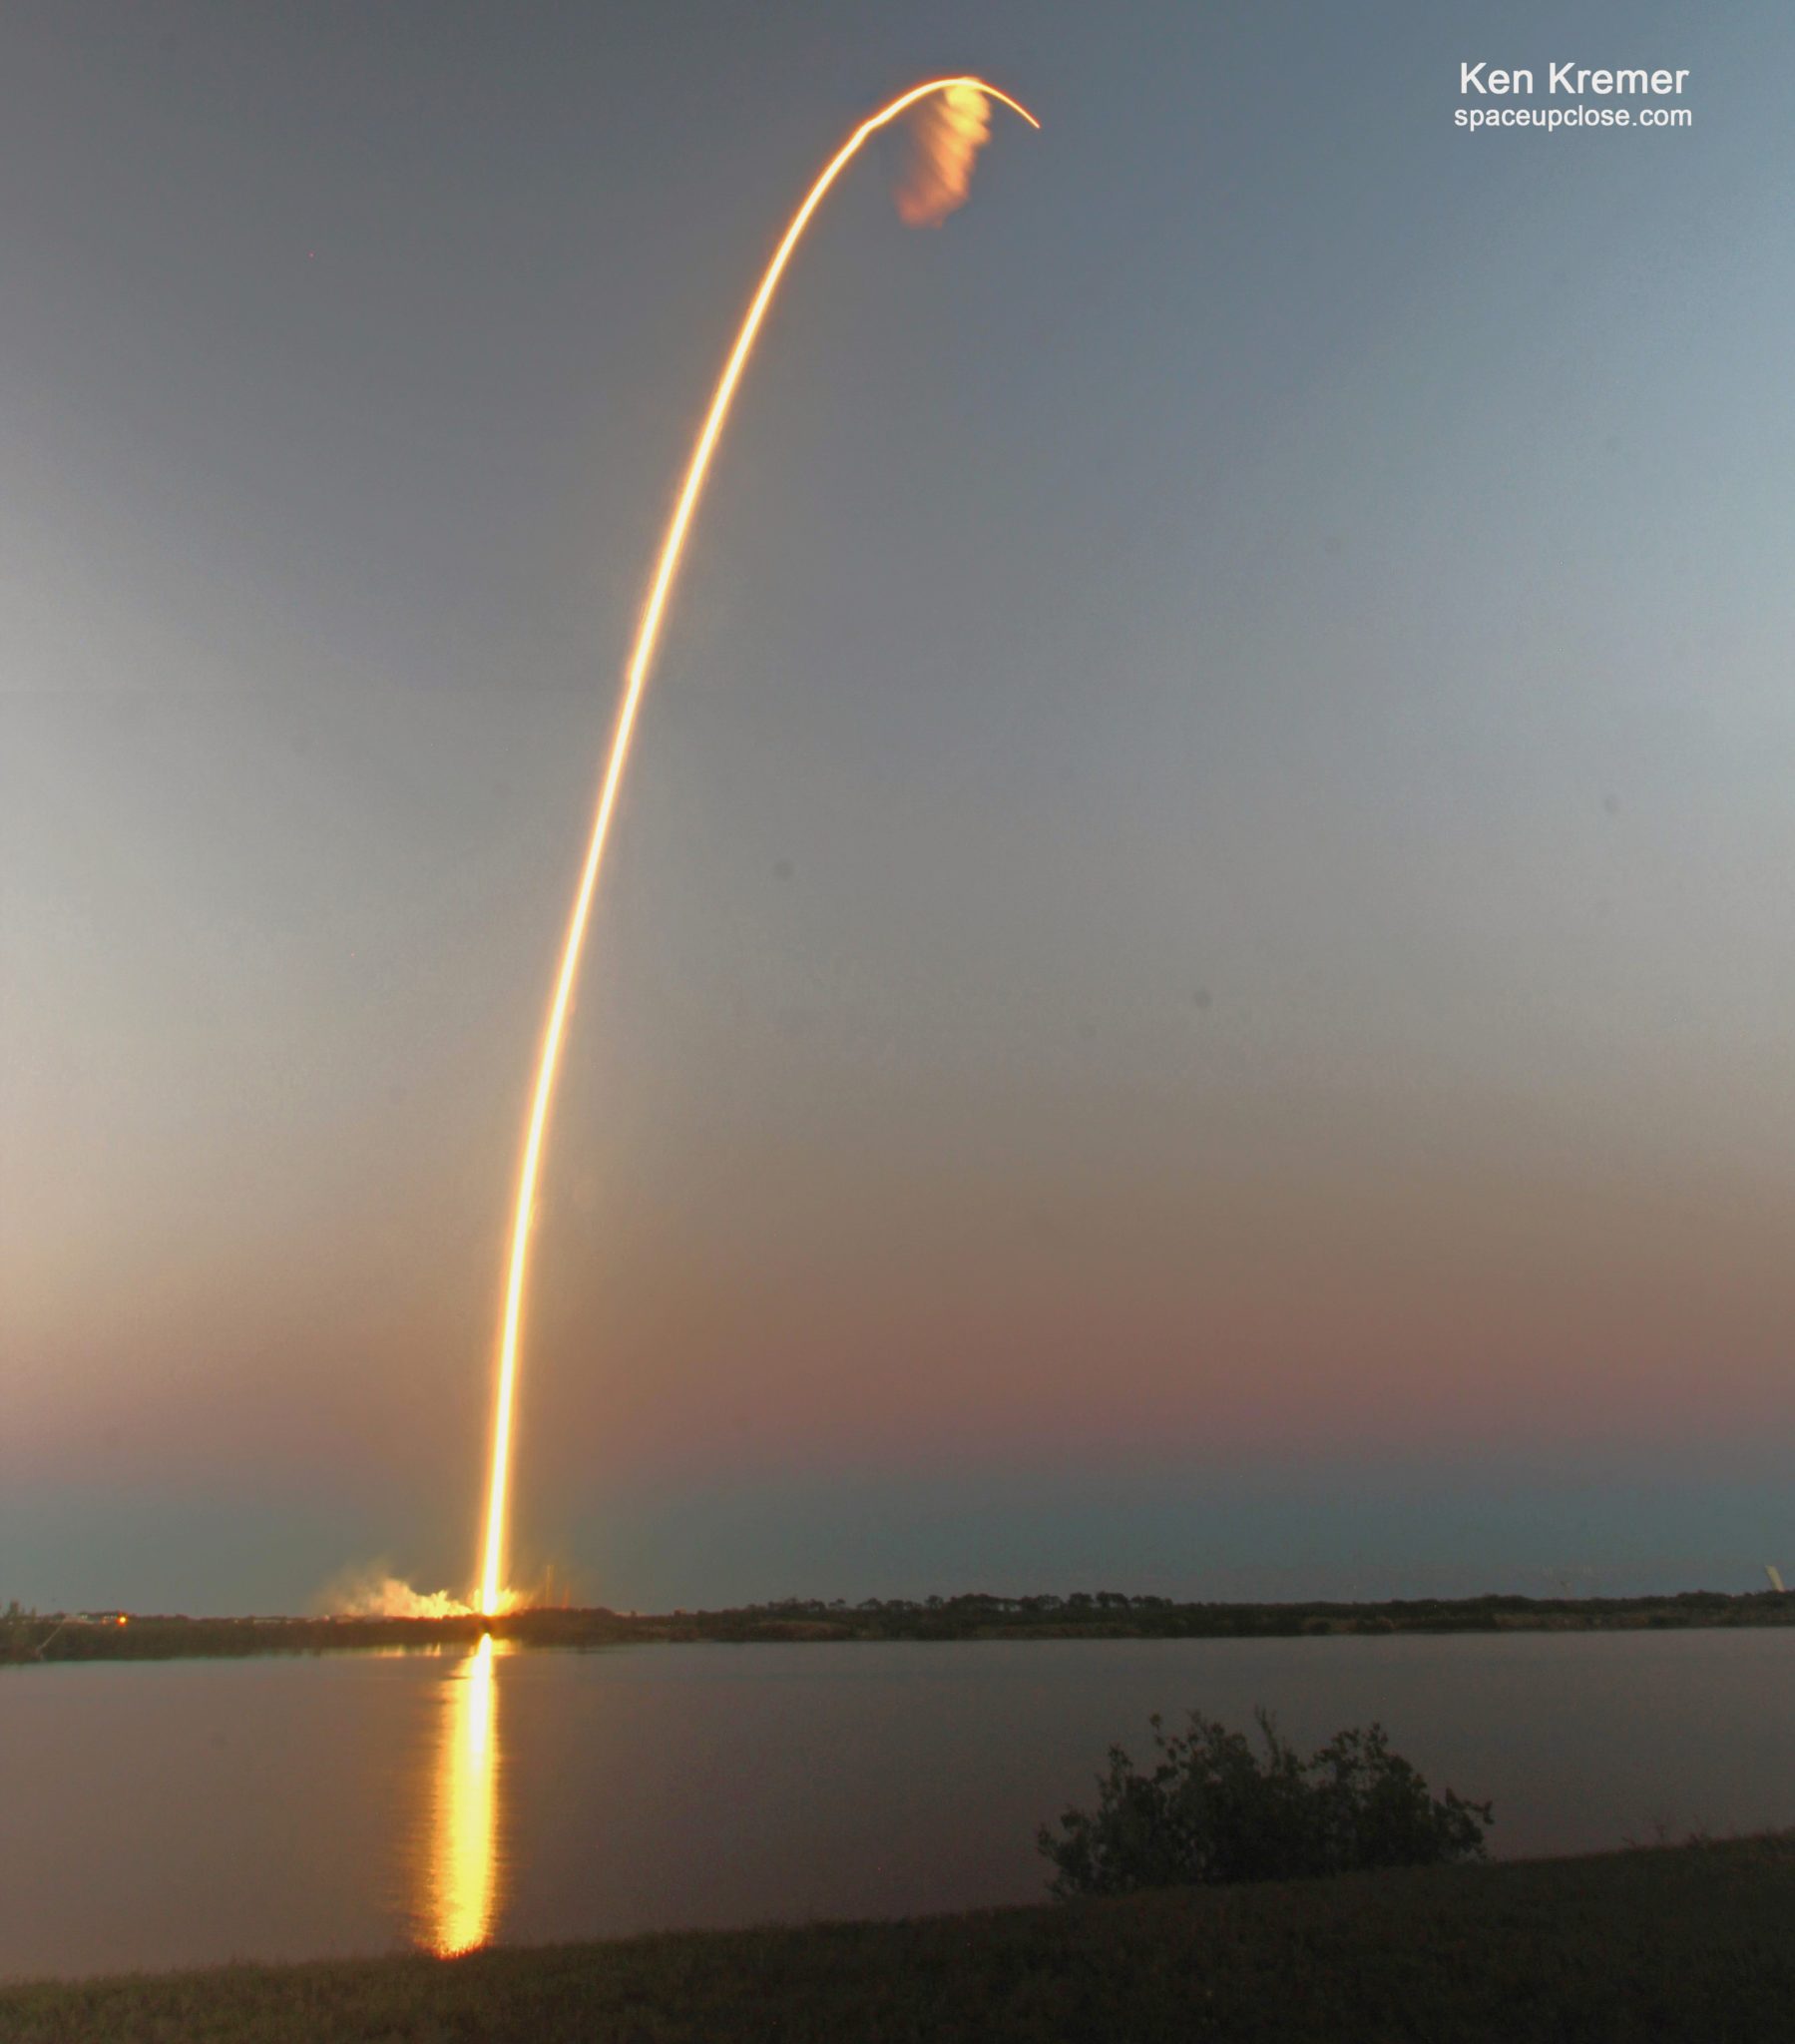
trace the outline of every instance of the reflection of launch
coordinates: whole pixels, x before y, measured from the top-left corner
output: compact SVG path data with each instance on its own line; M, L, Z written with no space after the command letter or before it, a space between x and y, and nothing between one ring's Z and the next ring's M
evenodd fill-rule
M492 1933L498 1902L497 1777L499 1760L494 1641L489 1634L447 1681L434 1779L432 1823L422 1870L419 1941L440 1956L449 1957L479 1948Z

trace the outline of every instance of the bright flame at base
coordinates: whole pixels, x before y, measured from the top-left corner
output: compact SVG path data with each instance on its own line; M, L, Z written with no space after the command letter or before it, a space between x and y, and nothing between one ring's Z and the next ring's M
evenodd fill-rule
M497 1617L550 1604L557 1579L552 1568L546 1572L542 1586L500 1589L488 1611L477 1614L475 1606L446 1591L420 1592L407 1582L377 1567L352 1568L335 1578L318 1600L319 1608L333 1617L349 1618L449 1619L479 1616Z
M513 1410L529 1240L540 1161L565 1024L602 857L643 692L696 502L737 385L776 286L808 223L837 177L872 135L931 94L946 94L961 122L967 118L971 97L995 98L1037 129L1040 124L1020 103L974 76L935 79L911 88L861 124L824 168L789 223L755 290L715 388L659 555L626 673L626 684L545 1029L519 1178L500 1347L479 1609L488 1616L498 1609L504 1572ZM965 149L964 170L969 173L974 144Z
M434 1823L426 1875L422 1941L439 1956L450 1957L477 1949L491 1935L497 1900L497 1799L498 1738L494 1639L487 1634L448 1685L434 1787Z

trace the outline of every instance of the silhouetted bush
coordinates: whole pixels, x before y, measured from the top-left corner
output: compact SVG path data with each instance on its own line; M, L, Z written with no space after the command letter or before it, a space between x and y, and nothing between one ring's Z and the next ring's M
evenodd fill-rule
M1096 1813L1072 1809L1038 1833L1039 1848L1059 1869L1050 1887L1057 1897L1115 1894L1155 1887L1309 1877L1377 1867L1442 1863L1486 1856L1484 1830L1493 1820L1491 1806L1448 1793L1436 1799L1413 1765L1391 1753L1381 1726L1342 1732L1304 1763L1279 1735L1273 1719L1261 1709L1255 1715L1265 1752L1258 1754L1246 1738L1192 1711L1185 1735L1167 1737L1157 1716L1149 1720L1160 1759L1150 1773L1140 1773L1120 1747L1113 1747Z

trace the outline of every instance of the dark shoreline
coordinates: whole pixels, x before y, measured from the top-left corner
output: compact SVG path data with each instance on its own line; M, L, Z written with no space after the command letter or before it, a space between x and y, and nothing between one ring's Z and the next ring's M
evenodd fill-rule
M148 1614L107 1615L19 1614L0 1617L0 1661L14 1664L227 1657L472 1645L486 1630L518 1647L572 1649L696 1642L900 1641L1090 1639L1237 1639L1466 1633L1678 1630L1795 1626L1795 1596L1765 1591L1741 1595L1707 1592L1623 1599L1541 1599L1513 1596L1350 1603L1183 1603L1119 1595L1023 1598L970 1596L914 1602L880 1600L852 1606L794 1600L724 1611L627 1615L601 1608L528 1609L496 1618L201 1618Z
M308 2044L480 2038L484 2044L586 2044L595 2038L673 2044L1160 2044L1278 2039L1278 2044L1388 2044L1394 2039L1454 2040L1454 2044L1691 2044L1786 2035L1795 1961L1788 1925L1795 1898L1795 1833L1571 1858L1394 1870L1309 1881L1149 1892L1112 1900L1030 1906L889 1922L673 1933L536 1948L494 1948L448 1961L413 1955L0 1985L0 2033L19 2044Z

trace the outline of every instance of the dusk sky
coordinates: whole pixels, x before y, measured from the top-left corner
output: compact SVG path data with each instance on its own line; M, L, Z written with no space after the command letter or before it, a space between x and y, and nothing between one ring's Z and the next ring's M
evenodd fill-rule
M424 1588L472 1580L509 1213L539 1030L643 586L672 493L740 307L791 207L853 123L914 80L970 69L1030 103L1043 132L999 114L966 208L933 231L898 222L899 130L854 165L805 244L740 394L650 688L580 983L536 1230L515 1480L517 1573L554 1562L584 1600L640 1609L773 1597L1116 1588L1224 1596L1748 1587L1795 1561L1795 278L1785 161L1795 18L1779 5L20 5L0 23L0 1600L189 1611L305 1609L343 1570L385 1563ZM1688 66L1688 131L1459 131L1461 61Z

